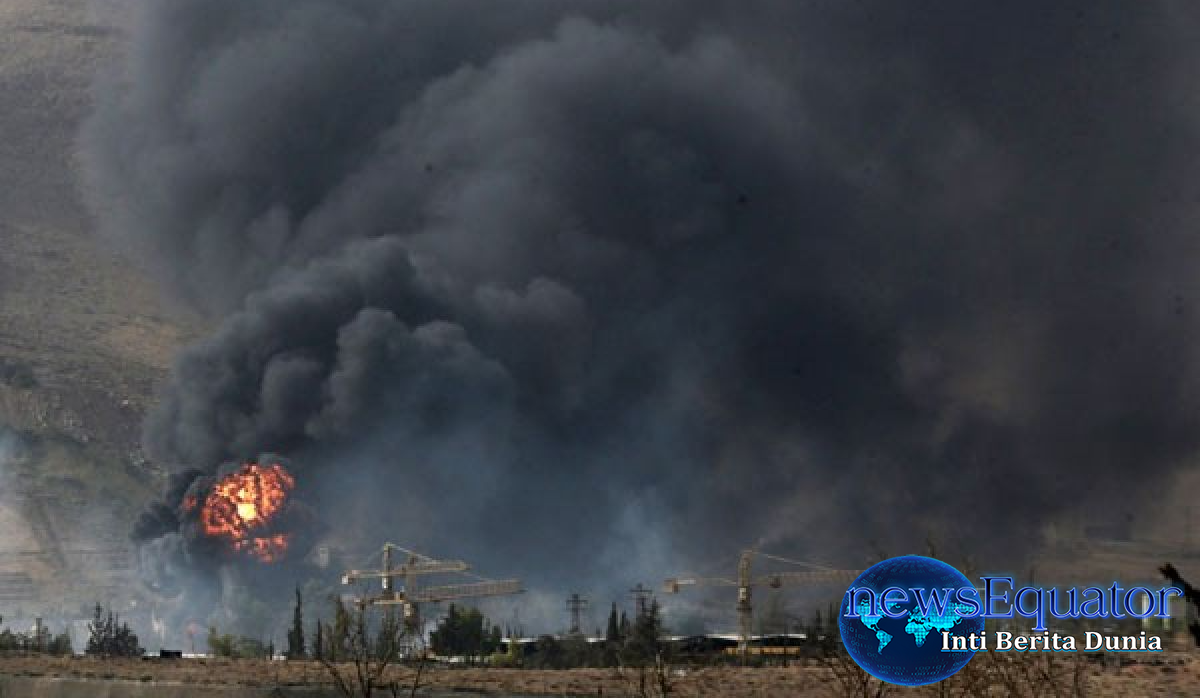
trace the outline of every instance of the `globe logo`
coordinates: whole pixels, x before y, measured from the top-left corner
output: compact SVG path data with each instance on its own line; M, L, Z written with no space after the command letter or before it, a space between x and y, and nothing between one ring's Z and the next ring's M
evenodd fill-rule
M972 659L973 651L942 651L942 631L948 631L953 636L963 636L984 631L983 616L963 617L976 609L955 602L953 590L974 587L956 568L935 559L921 556L902 556L880 562L864 572L855 580L850 589L870 589L877 599L877 608L873 609L866 593L856 593L857 617L849 617L851 598L850 591L844 596L839 617L839 627L845 649L858 665L874 677L893 684L916 686L942 681L956 673ZM935 592L945 600L947 588L951 590L942 611L927 603L923 614L919 599L930 600L930 592ZM897 588L908 593L894 592L888 595L887 609L891 616L884 612L884 592L890 588ZM897 603L896 598L908 596L906 601Z

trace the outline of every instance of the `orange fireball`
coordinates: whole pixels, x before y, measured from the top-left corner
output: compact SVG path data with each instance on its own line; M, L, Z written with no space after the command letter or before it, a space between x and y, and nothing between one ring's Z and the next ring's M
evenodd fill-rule
M234 541L233 546L234 550L253 556L264 562L274 562L279 560L287 551L289 536L285 534L276 534L270 536L249 538L244 540Z
M216 483L206 499L200 513L200 522L206 536L228 539L234 551L244 553L265 562L273 562L281 558L286 552L289 540L288 534L282 533L268 535L261 532L282 509L295 485L295 478L281 465L275 464L265 467L249 462Z

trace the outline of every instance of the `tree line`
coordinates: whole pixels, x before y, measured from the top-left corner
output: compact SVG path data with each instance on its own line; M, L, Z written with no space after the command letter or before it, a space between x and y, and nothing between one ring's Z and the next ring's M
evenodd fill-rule
M666 633L658 604L656 600L646 604L632 620L613 603L604 642L591 644L582 636L557 637L542 634L529 649L521 647L512 631L506 632L486 618L478 609L451 604L429 636L429 649L436 655L462 657L471 663L485 661L494 665L542 668L645 666L663 658L668 649L662 639ZM357 645L353 640L365 610L351 608L338 597L330 597L332 621L318 619L310 633L306 627L304 617L304 601L301 591L297 587L285 655L289 659L310 659L332 662L353 660ZM372 655L396 656L398 638L413 636L402 627L404 620L389 608L382 612L368 644ZM234 637L210 635L210 648L217 654L239 656Z
M73 652L71 639L69 634L66 630L56 635L51 633L48 627L39 625L29 632L16 632L7 628L0 629L0 652L9 653L40 653L61 656L69 655ZM0 627L4 619L0 617Z
M121 621L117 614L97 603L94 609L93 619L88 625L89 636L85 648L86 654L94 656L115 657L140 656L144 652L136 635L127 623ZM28 632L19 632L2 627L4 618L0 617L0 653L35 653L56 656L71 656L74 651L71 635L65 627L60 633L53 633L49 627L40 623Z
M84 652L90 656L107 657L137 657L144 653L137 636L126 622L121 621L119 615L97 603L93 612L93 618L88 625L88 638ZM16 632L8 628L2 628L4 619L0 616L0 653L35 653L56 656L69 656L75 653L71 636L66 628L56 634L40 622L28 632Z
M620 667L643 668L670 661L671 647L663 640L667 633L657 601L652 599L631 619L613 603L608 617L604 641L591 643L582 635L569 635L561 637L541 634L529 649L520 648L514 641L507 656L494 658L493 663L535 669L561 669L587 667Z

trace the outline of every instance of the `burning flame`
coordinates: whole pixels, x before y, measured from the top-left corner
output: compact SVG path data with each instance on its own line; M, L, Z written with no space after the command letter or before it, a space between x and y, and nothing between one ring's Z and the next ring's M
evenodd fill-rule
M279 561L287 550L290 535L283 533L265 535L260 532L283 507L295 484L295 478L277 463L264 467L254 463L248 463L216 483L206 499L200 513L200 522L206 535L229 540L234 551L246 554L265 562Z

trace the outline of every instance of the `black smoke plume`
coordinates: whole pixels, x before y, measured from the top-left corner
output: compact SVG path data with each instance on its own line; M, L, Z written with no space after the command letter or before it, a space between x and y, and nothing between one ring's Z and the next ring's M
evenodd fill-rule
M607 589L728 561L746 544L860 566L873 549L914 552L929 535L985 557L1025 550L1042 525L1072 510L1117 511L1188 463L1200 443L1196 201L1193 17L1167 4L997 3L612 2L452 0L180 0L136 9L123 62L97 90L98 106L81 136L87 191L107 236L148 259L169 290L209 314L217 329L181 354L144 434L147 450L161 462L211 473L217 464L269 450L289 455L320 519L350 539L394 540L471 559L490 572L524 576L535 589L568 585ZM150 514L140 534L174 536L170 516Z

